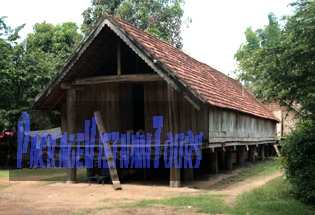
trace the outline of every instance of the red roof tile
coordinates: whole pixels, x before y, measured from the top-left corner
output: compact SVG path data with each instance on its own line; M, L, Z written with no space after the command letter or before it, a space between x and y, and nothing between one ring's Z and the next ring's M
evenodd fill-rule
M105 17L118 25L123 29L148 52L154 55L156 59L171 71L184 82L188 85L191 90L195 91L203 100L211 105L234 110L260 117L278 121L278 119L270 112L246 89L238 82L209 66L196 60L173 46L150 35L130 24L126 22L108 15Z

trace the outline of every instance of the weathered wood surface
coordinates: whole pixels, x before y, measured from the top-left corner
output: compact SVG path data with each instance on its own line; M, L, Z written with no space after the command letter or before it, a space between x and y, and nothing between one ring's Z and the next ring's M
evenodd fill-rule
M173 134L173 135L179 133L178 122L179 122L177 109L178 108L177 101L175 98L175 92L172 86L168 85L167 88L168 92L169 112L169 124L170 132L174 133ZM180 187L180 168L176 168L173 160L178 158L174 158L172 161L171 167L170 170L170 187L172 187L176 188Z
M122 189L117 171L116 166L115 168L112 151L110 144L103 139L105 137L101 136L104 149L110 149L108 150L109 151L105 150L107 162L109 163L109 170L110 174L114 189L117 190ZM100 134L105 134L106 132L102 118L100 111L95 111L97 112L94 112L95 117L96 117L98 129Z
M76 109L77 111L76 102L76 90L72 89L68 89L67 92L67 125L68 139L70 136L70 134L74 134L76 129ZM76 181L76 167L74 164L73 168L67 168L66 171L66 183L75 183Z
M159 81L163 81L163 80L159 75L155 74L131 74L127 75L119 75L103 76L91 77L79 79L77 79L74 81L74 85L84 85L99 84L108 83L127 82L144 82Z
M275 130L276 126L275 123L269 120L256 117L245 114L238 112L216 108L209 108L209 143L230 142L252 142L271 141L271 142L275 140Z

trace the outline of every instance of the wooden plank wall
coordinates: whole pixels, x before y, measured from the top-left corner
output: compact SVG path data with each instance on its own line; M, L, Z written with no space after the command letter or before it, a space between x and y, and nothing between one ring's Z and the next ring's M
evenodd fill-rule
M119 107L118 100L119 102L118 86L117 82L112 84L106 84L88 85L84 91L77 91L77 123L76 132L83 132L84 130L85 120L91 120L94 115L94 111L98 110L101 112L106 131L111 132L115 131L119 131L120 122L119 121Z
M164 117L164 122L161 137L162 140L164 136L167 140L167 134L169 131L169 114L167 96L167 86L166 82L156 82L144 85L145 99L145 111L146 127L145 132L155 132L155 129L152 128L152 117L157 115ZM179 129L180 133L185 133L187 136L187 131L192 130L194 135L200 132L204 132L204 138L208 138L208 132L207 109L203 108L198 112L187 100L177 93L176 92L175 101L171 101L177 103L179 108L177 113L179 120Z
M244 114L239 112L222 109L216 108L209 108L209 142L230 142L257 141L272 140L275 136L276 123L270 120L252 116L247 114Z
M133 118L132 93L133 83L112 83L110 84L106 84L88 85L84 91L77 91L77 123L76 132L84 132L85 120L91 120L95 111L99 110L101 112L106 131L110 132L117 131L121 133L125 133L129 130L133 130ZM169 125L168 121L169 115L167 96L167 86L166 82L143 83L144 88L145 122L145 133L149 132L154 134L156 129L153 129L153 116L163 116L164 120L161 139L167 139L167 134L169 131ZM177 93L176 94L176 101L178 104L179 128L180 132L187 134L187 131L192 130L194 134L203 132L203 139L208 139L209 131L208 113L207 108L204 107L198 112L187 100Z

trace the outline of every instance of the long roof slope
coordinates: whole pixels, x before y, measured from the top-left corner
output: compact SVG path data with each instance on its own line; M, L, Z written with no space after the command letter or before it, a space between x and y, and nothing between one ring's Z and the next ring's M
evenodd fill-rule
M151 35L120 19L118 19L108 15L107 18L118 24L140 44L146 49L154 55L156 59L165 65L171 71L187 84L187 87L196 92L201 98L205 102L218 107L231 109L264 118L272 119L278 121L278 119L269 111L246 89L238 82L209 66L196 60L170 44L158 39Z
M52 101L62 101L58 97L66 95L60 86L63 81L68 81L75 77L77 72L86 61L81 57L85 58L84 53L88 48L92 42L102 30L106 26L110 28L114 32L134 50L146 62L152 67L159 65L159 70L164 72L157 73L166 79L176 80L176 83L187 89L200 101L204 103L223 108L230 109L263 118L280 121L269 111L246 89L238 82L209 66L196 60L170 44L167 43L122 20L106 14L97 24L93 31L82 43L72 55L63 67L45 88L36 98L32 108L41 108L45 102L50 105ZM154 58L154 63L151 62Z

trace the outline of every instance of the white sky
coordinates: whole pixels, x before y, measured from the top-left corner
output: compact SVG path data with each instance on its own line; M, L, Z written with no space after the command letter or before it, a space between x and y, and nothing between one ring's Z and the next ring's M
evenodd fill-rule
M184 7L185 15L192 18L192 23L182 33L184 47L183 50L192 57L226 74L231 74L235 67L235 63L233 57L240 45L245 42L245 38L244 33L247 27L252 26L254 30L268 24L268 16L269 12L273 12L279 19L282 15L290 14L291 8L286 6L293 0L187 0ZM82 13L87 7L91 5L91 0L2 0L0 10L0 16L8 16L4 23L13 27L26 23L26 26L21 33L22 38L28 33L32 32L32 28L35 23L40 23L44 21L54 24L71 21L76 22L79 27L83 21Z

